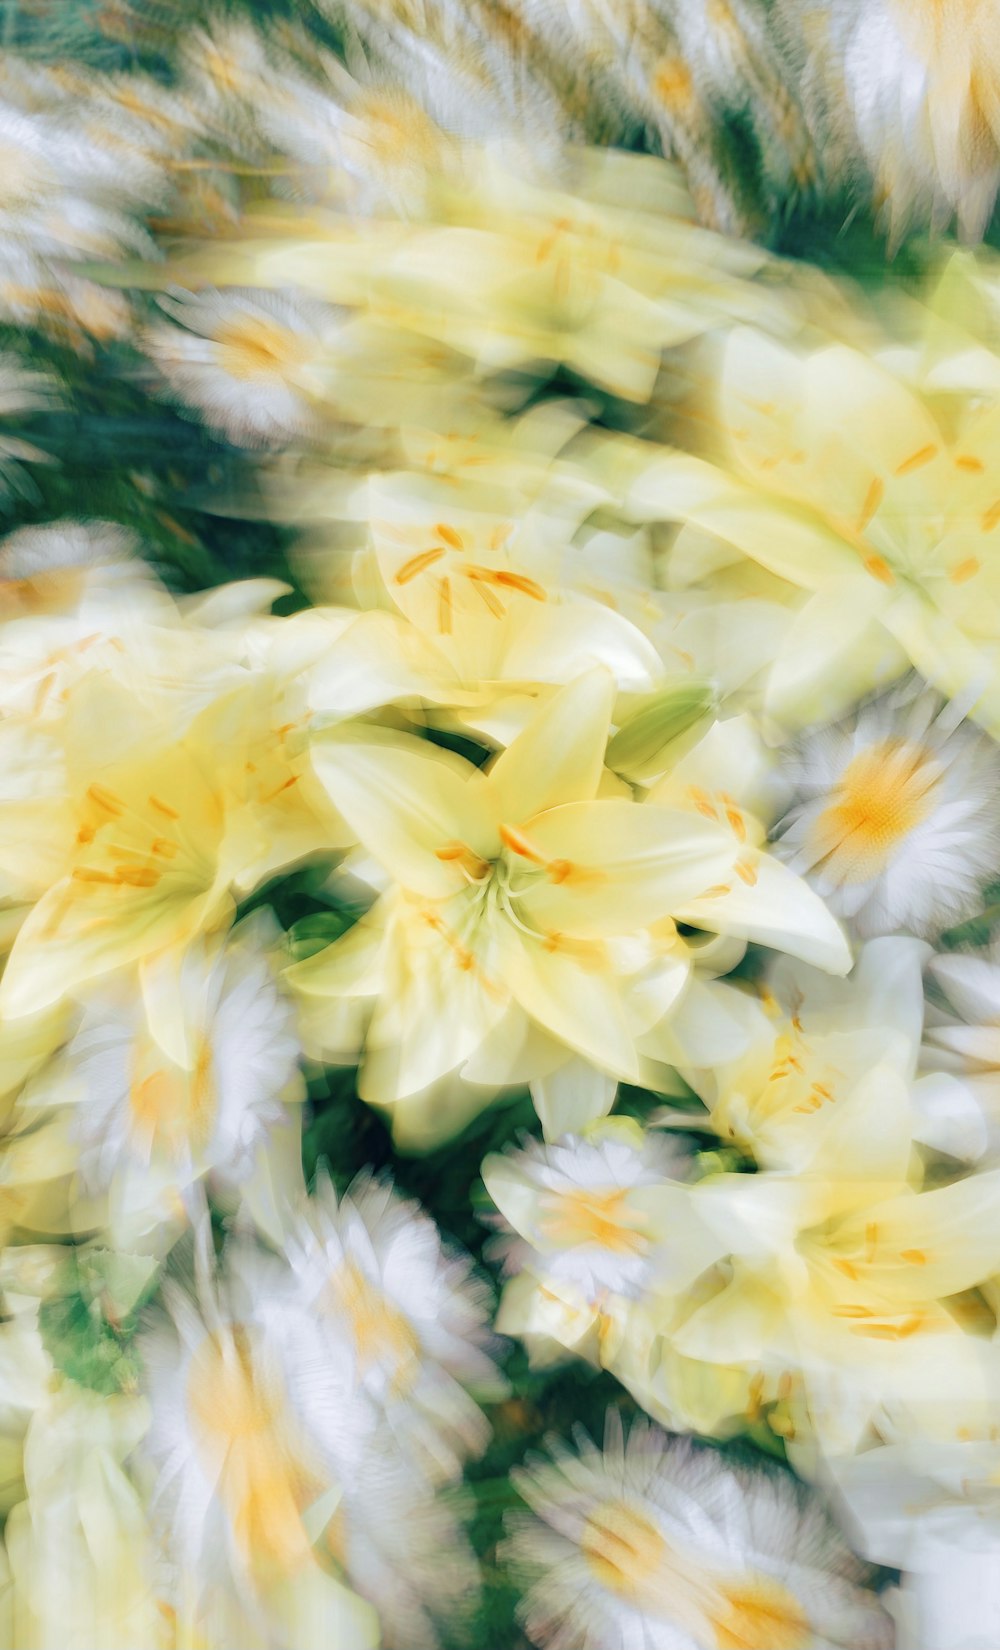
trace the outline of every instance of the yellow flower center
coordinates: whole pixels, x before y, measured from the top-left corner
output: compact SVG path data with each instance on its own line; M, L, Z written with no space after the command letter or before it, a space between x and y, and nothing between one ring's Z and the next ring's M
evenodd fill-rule
M184 1149L195 1150L207 1144L214 1123L217 1101L211 1044L203 1037L199 1039L194 1066L188 1071L155 1057L153 1046L148 1040L137 1047L133 1067L134 1076L128 1097L133 1131L150 1144L160 1146L172 1155L179 1155Z
M656 1591L655 1582L667 1553L667 1545L661 1534L644 1514L620 1501L610 1501L599 1506L587 1520L580 1541L581 1551L595 1578L613 1593L637 1605Z
M546 1210L540 1223L541 1234L554 1242L568 1246L595 1244L615 1254L625 1255L642 1253L647 1248L647 1240L642 1230L643 1218L628 1207L628 1187L604 1191L582 1187L569 1193L551 1194L546 1200Z
M215 340L219 365L232 377L243 381L263 378L285 377L306 360L309 346L305 338L274 320L262 316L244 315L221 327Z
M940 765L928 749L903 740L884 740L857 755L844 770L828 804L813 826L816 847L839 881L866 881L884 871L898 845L930 812L934 804L934 792L941 773Z
M710 1617L718 1650L806 1650L812 1636L809 1621L797 1598L780 1583L764 1575L749 1573L720 1587L718 1613L714 1609Z
M187 1390L188 1409L195 1441L208 1475L217 1481L218 1492L241 1548L249 1561L286 1571L308 1561L311 1548L299 1514L317 1489L283 1436L282 1393L262 1376L248 1330L237 1325L228 1336L208 1335L192 1357Z
M420 1342L408 1320L366 1276L356 1262L348 1261L340 1266L331 1278L329 1288L329 1306L347 1316L353 1334L356 1354L362 1373L376 1366L391 1372L393 1390L401 1395L412 1386L419 1369Z

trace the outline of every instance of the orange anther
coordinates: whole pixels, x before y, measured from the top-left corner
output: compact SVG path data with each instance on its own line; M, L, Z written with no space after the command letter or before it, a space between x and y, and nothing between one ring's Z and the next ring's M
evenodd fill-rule
M150 866L132 866L122 865L117 870L113 880L120 884L136 888L151 888L157 884L162 874L158 868Z
M887 585L894 583L894 576L889 565L883 557L874 553L864 560L864 569L881 582Z
M546 591L534 580L525 575L508 570L500 569L495 574L495 582L502 587L516 590L538 601L547 601Z
M498 832L504 845L520 857L526 858L537 864L543 865L547 863L545 857L529 840L522 832L515 828L502 823Z
M176 821L180 817L179 812L151 794L148 799L150 805L164 816Z
M898 476L903 476L923 466L933 458L938 450L934 444L928 444L912 454L897 466L894 473Z
M442 577L439 582L438 589L438 628L440 634L452 634L452 597L450 580L446 577Z
M125 803L113 793L103 787L93 783L88 788L86 795L95 805L113 817L120 817L125 811Z
M438 524L435 529L438 536L452 549L460 550L464 548L463 539L456 529L446 524Z
M981 519L981 527L982 531L987 532L991 531L1000 521L1000 500L997 500L985 511Z
M948 576L952 583L959 584L965 582L974 576L980 569L981 564L977 557L970 556L953 567Z
M411 581L421 573L441 559L445 553L439 546L419 553L408 559L397 571L394 576L394 582L401 586Z
M884 484L880 478L875 477L871 482L864 498L856 525L857 533L863 533L876 513L884 495Z

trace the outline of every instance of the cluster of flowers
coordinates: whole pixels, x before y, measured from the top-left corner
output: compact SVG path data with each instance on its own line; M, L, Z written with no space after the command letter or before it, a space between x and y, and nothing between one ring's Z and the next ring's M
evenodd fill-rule
M0 1635L17 1648L427 1645L458 1631L476 1584L456 1484L489 1435L480 1403L503 1393L492 1329L523 1340L537 1364L576 1354L608 1370L661 1426L782 1454L803 1481L610 1417L603 1454L584 1438L522 1471L503 1559L524 1583L524 1630L550 1650L858 1650L892 1643L892 1622L817 1498L836 1504L864 1558L905 1572L897 1613L927 1647L957 1642L972 1542L997 1530L1000 964L953 948L1000 882L1000 482L1000 361L991 344L1000 280L989 258L960 258L883 320L832 284L698 227L668 163L607 149L526 156L518 142L462 143L403 100L375 108L332 66L333 93L283 83L286 124L265 134L297 186L238 203L228 239L184 245L164 262L79 273L81 302L131 285L167 294L141 341L171 394L232 438L272 449L259 463L268 509L300 528L296 574L315 605L272 614L287 585L251 578L193 597L171 597L121 534L101 523L19 530L0 544L0 1090L3 1100L0 1404L7 1469ZM420 1209L371 1176L339 1198L321 1172L309 1190L300 1161L305 1069L347 1065L403 1152L432 1152L509 1092L529 1088L544 1137L491 1154L483 1165L506 1282L495 1327L487 1287ZM215 140L253 175L262 139L251 96L205 41L204 110L222 83ZM269 909L276 880L304 862L325 867L325 917L290 937ZM124 166L109 169L91 247L127 245L117 221L148 185ZM337 160L309 171L291 138L310 114ZM70 88L29 190L43 205L55 134L78 117ZM184 89L159 93L164 173ZM53 166L54 222L77 197ZM44 392L10 370L13 401Z

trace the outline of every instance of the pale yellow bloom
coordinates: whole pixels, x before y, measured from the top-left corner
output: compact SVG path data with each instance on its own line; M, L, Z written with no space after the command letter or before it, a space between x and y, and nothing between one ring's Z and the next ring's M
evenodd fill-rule
M768 702L779 719L799 694L810 707L837 701L837 678L848 653L855 693L901 672L907 657L928 681L971 706L970 714L995 734L1000 728L1000 667L995 642L1000 614L1000 586L992 536L1000 527L994 471L1000 416L991 406L965 416L955 434L942 427L917 395L857 350L833 344L801 358L750 329L737 329L725 341L717 406L733 474L696 459L664 457L639 467L626 503L637 514L690 521L732 544L771 572L812 595L799 612L774 662Z
M623 1076L638 1075L635 1036L662 1015L688 972L669 922L662 940L668 975L647 1002L629 999L629 979L657 962L656 928L677 904L724 876L737 852L731 836L716 823L621 796L599 796L614 684L606 670L593 670L556 694L486 774L427 744L369 730L313 744L313 763L341 812L385 870L390 886L369 915L332 948L290 969L289 979L307 998L370 999L361 1093L383 1104L418 1092L488 1049L498 1081L511 1081L531 1027L604 1069Z

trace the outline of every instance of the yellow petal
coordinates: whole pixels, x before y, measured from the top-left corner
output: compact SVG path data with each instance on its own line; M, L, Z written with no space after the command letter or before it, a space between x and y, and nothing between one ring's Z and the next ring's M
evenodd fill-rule
M468 873L481 875L500 847L492 800L481 773L460 757L405 735L365 726L364 731L344 730L313 745L313 766L334 803L363 844L399 884L428 898L445 898L468 884Z
M591 800L596 794L601 777L616 684L610 672L600 667L578 677L555 694L495 762L488 776L500 818L514 826L560 804Z
M689 813L613 799L568 804L551 810L526 824L524 837L548 862L548 873L517 898L519 908L534 927L549 933L564 933L582 937L628 933L649 926L705 889L727 878L738 846L724 828Z
M822 901L802 879L767 853L757 851L736 860L736 871L727 878L727 891L680 904L674 911L675 919L715 932L743 937L788 953L829 972L842 975L851 969L853 958L843 930Z

